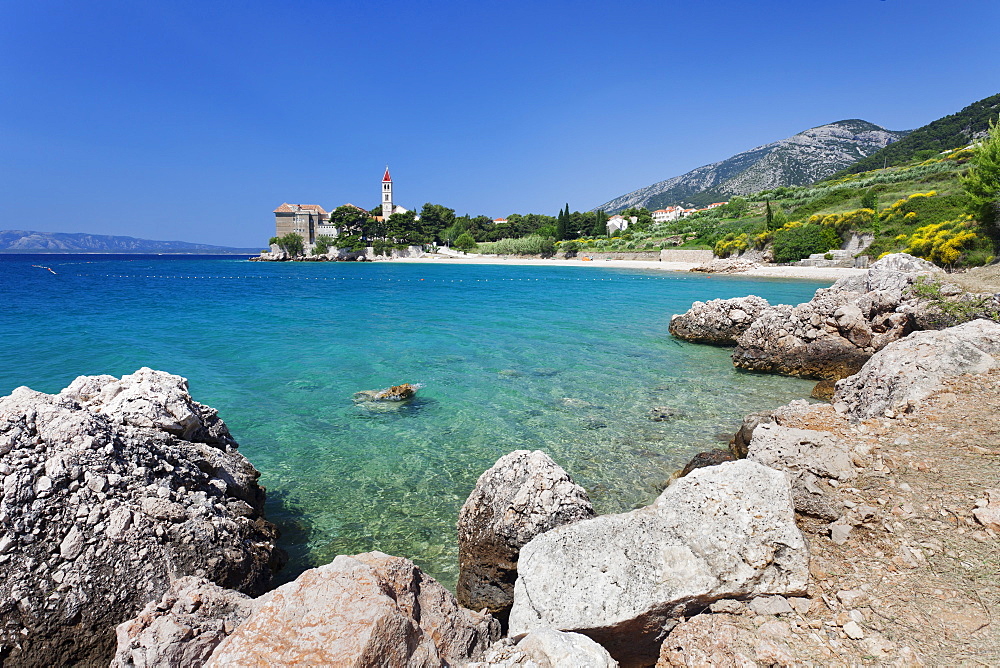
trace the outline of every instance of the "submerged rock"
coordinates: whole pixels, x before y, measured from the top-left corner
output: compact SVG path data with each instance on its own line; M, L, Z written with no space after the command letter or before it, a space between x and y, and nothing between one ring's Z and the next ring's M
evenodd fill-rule
M277 529L262 518L264 491L257 483L259 472L244 458L216 411L191 399L185 378L145 368L119 379L110 376L80 377L58 395L42 394L22 386L0 401L0 471L4 472L0 516L3 578L0 582L0 642L5 660L19 666L109 662L114 650L114 627L166 592L172 580L191 574L248 594L259 594L269 587L273 571L283 563L284 553L275 547Z
M216 648L206 666L340 665L361 666L439 666L460 664L478 657L500 637L500 624L489 615L462 608L446 589L407 559L371 552L352 556L337 556L332 563L305 572L294 581L282 586L258 600L254 612Z
M676 477L682 477L686 476L694 470L700 468L717 465L729 461L733 461L737 458L730 452L725 450L718 449L697 453L685 466Z
M406 383L379 390L366 390L358 392L354 395L354 402L399 402L406 401L413 398L421 385L417 384Z
M654 663L664 636L672 621L717 599L767 594L800 594L806 589L808 549L795 523L790 488L784 474L751 461L743 460L695 470L666 489L652 506L623 514L603 516L556 528L537 536L521 549L509 634L513 637L544 627L583 633L603 645L622 665L648 665Z
M459 558L458 600L467 607L478 610L483 608L504 619L512 603L519 553L522 546L537 535L558 526L592 517L594 512L586 491L574 482L566 472L542 451L518 450L502 457L479 478L475 487L461 509L458 522Z

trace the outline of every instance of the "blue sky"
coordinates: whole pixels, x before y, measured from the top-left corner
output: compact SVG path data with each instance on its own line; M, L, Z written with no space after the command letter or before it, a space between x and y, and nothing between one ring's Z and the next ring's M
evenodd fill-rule
M995 0L827 0L554 2L387 1L116 1L0 0L0 229L81 232L256 247L273 234L273 209L285 201L334 207L347 201L373 208L386 162L393 172L397 203L416 209L426 201L493 217L530 212L555 214L564 203L583 211L626 192L823 123L858 117L892 129L912 129L1000 91L1000 52L996 40L1000 3Z

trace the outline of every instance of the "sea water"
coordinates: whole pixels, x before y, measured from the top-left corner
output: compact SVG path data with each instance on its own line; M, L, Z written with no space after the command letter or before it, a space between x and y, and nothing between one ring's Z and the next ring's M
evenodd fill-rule
M0 396L21 385L56 393L80 374L128 374L145 365L189 378L193 398L217 409L268 487L267 516L282 529L281 545L292 555L284 580L339 555L375 550L408 557L450 587L457 578L456 518L477 477L503 455L515 449L542 449L587 489L598 513L620 512L649 503L660 493L672 472L701 449L721 447L745 414L809 395L810 382L734 371L727 349L679 342L667 333L671 314L684 312L693 301L757 294L776 304L806 302L820 284L800 281L760 280L565 264L534 266L379 263L253 263L244 258L182 256L0 255ZM351 401L354 393L402 383L422 384L415 400L381 410Z

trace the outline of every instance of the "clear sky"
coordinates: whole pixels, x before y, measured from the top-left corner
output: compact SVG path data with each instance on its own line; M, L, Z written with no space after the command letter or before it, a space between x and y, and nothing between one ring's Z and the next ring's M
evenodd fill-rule
M583 211L632 190L820 124L856 117L896 130L917 127L1000 91L999 0L672 0L599 2L432 0L365 2L277 0L0 0L0 229L101 233L250 247L263 245L274 230L272 210L283 202L375 207L385 164L394 176L396 203L413 209L432 201L469 214L555 213L565 204Z

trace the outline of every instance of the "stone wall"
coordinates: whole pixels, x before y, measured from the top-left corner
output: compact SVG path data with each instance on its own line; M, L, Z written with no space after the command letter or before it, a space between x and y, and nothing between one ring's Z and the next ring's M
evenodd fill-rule
M580 251L575 254L575 257L569 259L579 259L582 257L587 257L593 260L634 260L657 261L660 259L658 251L609 252L598 252Z
M702 263L710 262L714 257L712 250L673 249L664 249L659 252L659 260L665 262L679 262Z

